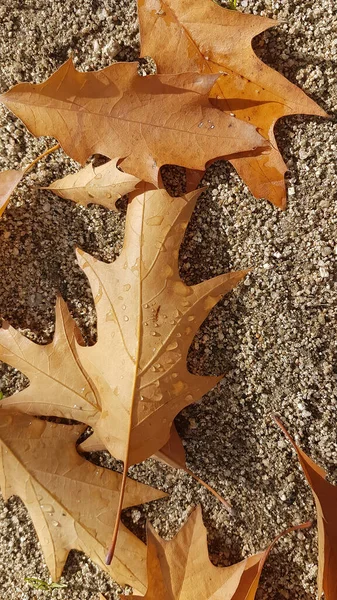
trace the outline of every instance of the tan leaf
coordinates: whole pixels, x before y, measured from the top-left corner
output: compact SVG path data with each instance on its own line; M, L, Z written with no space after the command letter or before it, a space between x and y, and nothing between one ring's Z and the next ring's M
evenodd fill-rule
M275 420L293 446L296 452L305 476L311 488L315 502L317 514L319 555L318 570L318 597L319 599L324 591L325 600L335 600L337 597L337 521L336 517L337 499L337 487L329 483L326 479L327 475L323 468L319 467L311 458L304 453L289 434L279 419L274 417Z
M274 542L266 550L228 567L215 567L209 560L207 545L207 533L202 521L201 510L199 506L192 514L183 528L173 540L166 541L159 537L152 528L148 526L148 556L147 560L148 572L148 588L143 600L254 600L262 569ZM134 600L138 600L140 596L133 596ZM298 527L309 526L305 524ZM286 533L294 529L290 528ZM121 596L125 600L127 596Z
M278 150L274 134L274 125L280 117L295 114L309 114L328 116L298 88L258 59L251 45L252 38L278 23L273 20L226 9L209 0L138 0L142 56L151 56L156 61L159 73L179 73L183 71L193 71L205 74L218 73L222 74L215 83L210 94L218 107L255 126L273 144L271 153L232 158L232 164L257 198L265 197L277 206L284 208L286 201L284 174L287 168Z
M1 217L8 204L11 195L22 178L25 173L25 170L8 170L0 173L0 215Z
M178 270L178 250L198 194L194 192L189 196L171 199L164 190L149 191L133 196L129 206L124 249L115 263L108 265L99 262L88 256L82 259L82 265L90 281L96 303L98 322L98 343L91 348L78 347L77 352L84 369L97 389L101 390L100 399L102 410L95 429L113 455L124 460L127 447L130 453L126 465L139 462L152 455L167 442L174 417L184 407L199 398L219 381L220 377L199 377L188 372L186 362L189 347L197 330L217 301L243 277L243 272L227 274L191 287L187 286L181 281ZM112 356L112 361L102 360L102 356ZM105 392L102 381L108 384Z
M222 378L192 375L187 368L187 353L194 336L203 321L220 298L237 284L246 272L229 273L190 287L181 282L178 269L178 256L179 248L199 191L180 198L172 198L163 190L147 190L145 185L144 193L134 193L128 208L124 247L118 259L112 264L105 264L87 255L79 255L79 260L90 281L97 312L98 342L92 347L81 346L75 338L75 328L64 303L59 302L57 333L49 346L38 346L10 328L0 330L0 359L25 373L35 383L22 392L2 401L1 405L29 412L74 418L91 425L112 455L124 461L123 481L118 516L122 507L123 490L128 466L143 461L165 445L169 438L174 417L186 406L199 399ZM106 560L111 560L117 535L119 521L117 517L113 540Z
M91 425L112 455L129 465L141 461L155 453L168 442L173 419L182 408L199 399L222 378L192 375L187 369L186 360L189 347L198 328L221 297L238 283L246 272L229 273L189 287L180 280L178 269L178 250L199 192L180 198L172 198L163 190L151 190L134 196L128 207L124 249L114 264L105 264L87 255L80 255L79 260L90 281L97 310L98 328L98 342L92 347L83 347L75 340L75 326L63 302L58 301L56 330L53 342L46 346L36 345L10 327L0 330L0 359L26 374L30 381L30 387L1 402L4 407L14 407L25 412L73 418Z
M122 524L115 554L111 567L105 566L105 549L106 535L111 536L114 528L122 478L120 474L94 465L79 455L76 450L76 441L85 428L83 425L73 426L56 424L22 415L15 415L3 410L0 415L0 485L6 500L13 495L18 495L27 507L39 538L47 565L54 580L59 578L70 550L74 549L85 552L91 559L121 584L128 584L143 592L146 585L146 547ZM128 479L124 499L124 508L160 498L166 495L149 487Z
M233 118L211 106L207 96L217 78L217 74L200 75L193 73L142 77L137 74L138 63L116 63L100 71L82 73L77 71L70 59L45 82L38 84L19 84L1 96L0 100L21 119L34 135L52 135L58 139L67 154L82 164L95 152L112 158L126 157L122 164L123 170L143 180L157 184L159 169L163 164L176 164L195 169L203 169L208 161L219 156L227 156L259 147L265 149L270 146L257 132L253 126Z
M117 168L117 158L97 167L93 167L91 163L76 173L67 175L67 176L52 183L47 189L52 191L62 198L70 199L85 206L91 203L99 204L112 210L116 210L116 201L122 196L134 190L140 180L133 176L123 172Z

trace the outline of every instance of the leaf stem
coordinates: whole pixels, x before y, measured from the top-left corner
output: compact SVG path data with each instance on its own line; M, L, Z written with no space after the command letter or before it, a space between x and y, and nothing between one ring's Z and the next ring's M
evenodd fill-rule
M312 527L313 523L311 520L304 522L297 525L291 526L279 533L265 551L263 559L259 564L258 573L261 574L264 565L269 555L277 542L284 536L292 532L299 530L306 529Z
M57 144L50 148L46 150L32 161L24 170L25 174L34 167L37 163L48 155L52 153L60 148L60 144L58 142Z
M187 468L183 469L194 479L200 484L208 490L217 500L221 502L228 511L230 514L234 514L233 508L232 507L230 503L226 500L208 484L201 479L195 474Z
M106 564L110 566L114 554L118 536L120 520L120 518L123 506L124 495L127 478L128 468L127 464L125 461L122 477L121 487L120 491L118 507L117 506L116 520L115 524L112 538L110 546L108 552L106 556Z

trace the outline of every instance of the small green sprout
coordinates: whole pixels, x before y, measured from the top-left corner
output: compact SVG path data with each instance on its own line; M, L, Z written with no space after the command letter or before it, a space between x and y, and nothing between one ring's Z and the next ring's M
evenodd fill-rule
M0 400L4 399L3 398L3 394L1 390L0 392Z
M25 580L30 586L37 590L51 591L52 590L60 588L68 588L67 584L51 583L49 583L43 580L36 577L26 577Z
M237 0L229 0L228 7L231 10L237 10Z

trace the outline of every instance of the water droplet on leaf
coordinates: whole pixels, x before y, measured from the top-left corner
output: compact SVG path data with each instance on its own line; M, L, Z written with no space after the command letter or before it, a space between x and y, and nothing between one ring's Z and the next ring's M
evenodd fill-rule
M101 300L103 292L102 287L101 285L100 285L97 293L94 299L95 304L99 304L97 303Z
M48 514L53 514L54 512L54 507L50 504L41 504L40 506L43 512L44 512Z
M52 520L52 525L55 527L60 527L60 523L58 521L54 520Z
M171 343L167 346L167 350L170 351L175 350L178 346L177 342L173 342Z

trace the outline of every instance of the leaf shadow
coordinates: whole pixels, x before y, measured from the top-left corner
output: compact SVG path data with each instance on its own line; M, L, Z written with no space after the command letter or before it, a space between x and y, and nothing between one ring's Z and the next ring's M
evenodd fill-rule
M0 270L1 283L0 294L1 317L9 321L14 327L24 329L36 342L47 343L52 339L54 328L54 308L56 296L59 292L67 302L72 313L80 328L87 343L94 343L96 334L96 315L90 287L85 275L77 264L75 252L76 246L109 263L117 257L121 249L123 241L125 213L125 204L119 212L113 212L98 206L91 206L85 209L69 201L60 199L45 190L33 190L25 185L17 193L20 197L23 191L30 200L20 206L10 205L0 223L0 242L3 249Z
M293 49L294 36L283 29L276 27L254 37L252 45L255 52L262 62L275 70L295 85L299 87L331 115L331 107L329 101L328 102L330 86L327 74L330 71L335 73L337 66L337 62L334 58L328 59L325 58L319 59L314 55L298 51ZM304 84L299 83L299 71L310 66L316 68L320 68L321 74L324 84L320 86L319 92L306 89ZM282 56L284 50L291 59L291 66ZM275 44L276 44L279 51L275 52Z

